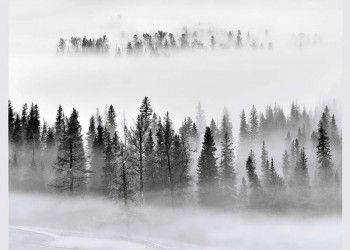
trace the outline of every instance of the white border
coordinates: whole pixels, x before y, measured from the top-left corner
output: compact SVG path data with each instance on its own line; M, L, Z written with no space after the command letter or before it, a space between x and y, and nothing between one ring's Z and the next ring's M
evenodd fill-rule
M0 198L1 196L0 205L0 249L8 249L8 226L7 228L8 220L8 166L8 144L7 113L8 85L8 31L8 4L7 0L0 0L0 117L2 117L0 124L0 169L1 167L0 176Z
M0 249L8 249L8 170L7 166L8 162L7 115L8 83L8 10L8 0L0 0L0 117L7 119L1 119L0 126L0 165L1 169L0 176L0 195L1 199L0 204ZM349 164L350 159L348 153L350 153L350 145L349 141L350 131L350 89L349 85L350 79L350 71L348 70L350 65L350 34L349 30L350 22L350 1L345 0L343 3L343 59L343 76L342 80L343 96L343 103L342 101L343 112L343 185L343 245L342 249L350 249L350 199L349 195L350 185L349 177L350 173Z

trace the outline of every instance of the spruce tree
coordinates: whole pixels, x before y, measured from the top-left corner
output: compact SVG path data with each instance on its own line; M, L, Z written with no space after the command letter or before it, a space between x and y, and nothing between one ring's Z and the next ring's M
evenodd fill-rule
M116 164L116 160L112 147L112 143L109 132L106 135L106 144L104 152L104 165L102 168L102 182L101 180L102 187L102 191L105 196L110 196L112 191L113 181L115 177Z
M14 121L14 125L13 132L10 138L9 138L14 145L18 147L19 146L22 144L22 131L21 120L18 114L16 114L16 117Z
M340 137L338 133L338 129L335 118L334 114L333 114L331 119L330 126L330 141L333 146L333 147L337 148L337 147L341 146L341 141Z
M319 123L318 128L318 137L317 154L319 175L321 183L319 184L323 185L327 185L330 181L333 175L332 168L332 158L331 154L330 141L328 135L326 131L323 127L323 123L322 119Z
M149 191L154 191L158 188L160 183L159 176L159 170L157 167L157 163L156 159L155 148L156 146L154 142L152 130L150 128L148 135L145 146L145 189Z
M70 193L72 193L84 185L88 176L89 171L86 167L85 158L82 135L81 132L81 126L78 120L78 113L74 108L72 113L68 120L67 129L63 133L61 140L59 142L57 159L54 165L54 167L56 174L54 181L50 185L59 191L64 191L69 190Z
M217 166L216 162L215 153L216 149L212 133L208 126L205 131L204 138L202 145L202 149L198 161L198 196L200 204L210 206L217 205L217 191L218 193L217 184L219 175Z
M200 135L198 130L197 127L196 123L193 123L191 130L191 138L194 145L194 148L197 149L198 144L199 146L200 139Z
M283 176L285 180L289 180L290 178L291 171L290 170L291 166L290 165L290 161L289 157L290 158L288 153L287 150L285 150L282 157L283 159L282 172L283 170Z
M259 205L261 197L261 192L262 190L260 181L258 176L256 173L256 169L255 165L254 160L250 154L246 162L246 169L249 182L250 185L249 186L251 190L250 199L250 204L253 206Z
M259 130L259 123L258 118L257 111L254 105L253 106L250 112L250 139L253 143L257 142Z
M200 102L198 102L196 114L196 124L198 131L198 132L200 136L204 133L206 125L206 120L204 111Z
M269 185L270 189L274 192L280 191L283 187L284 183L283 184L283 179L280 177L276 171L274 164L274 161L272 157L269 169Z
M110 105L108 109L107 116L107 118L108 130L110 134L110 136L113 136L117 128L116 117L116 113L114 109L113 105Z
M239 138L239 144L241 147L245 145L246 145L247 141L249 137L249 128L246 119L245 112L243 109L242 112L240 116L240 121Z
M329 133L330 119L330 112L328 106L326 106L323 113L322 112L321 120L323 127L323 128L326 132L327 134Z
M65 123L63 110L61 105L59 105L57 112L55 124L55 132L54 136L55 140L59 141L63 135L65 128Z
M172 205L174 201L174 188L175 184L173 169L173 165L171 161L172 160L171 156L172 152L171 152L174 141L174 131L172 127L172 122L170 119L168 111L164 119L164 123L163 128L164 128L163 132L164 138L164 147L166 158L168 174L170 185L170 189L172 201Z
M104 160L105 142L105 136L104 129L101 125L97 125L96 135L94 139L92 147L90 165L91 173L90 177L89 186L91 191L96 192L100 191L102 185L101 181L103 180L101 178L103 174L102 168L104 167Z
M261 158L261 164L262 176L262 180L265 187L267 187L269 183L269 173L268 156L268 152L265 145L265 141L263 141L261 155L260 160Z
M133 148L136 154L135 155L137 163L137 171L139 175L139 188L141 199L143 199L144 183L144 164L145 144L147 136L148 131L150 127L150 118L153 112L150 103L149 98L145 97L142 101L141 107L140 107L138 115L133 127L130 130L128 134L129 141Z
M237 33L236 43L236 47L238 48L242 48L243 46L242 38L241 33L241 32L239 29Z
M242 177L242 180L239 193L238 198L239 196L239 200L241 207L244 207L246 204L248 196L248 189L246 183L246 181L244 177Z
M227 109L224 109L224 113L221 124L220 133L220 139L222 140L224 137L226 132L227 132L230 140L232 140L232 124L229 119L229 115Z
M309 183L309 176L307 163L307 159L304 148L302 148L300 152L300 155L298 161L294 170L293 181L293 187L296 189L298 201L304 204L306 203L309 196L309 188L310 190Z
M219 138L219 131L216 124L214 119L212 119L210 123L210 128L213 134L214 140L216 142L218 142Z
M91 156L91 152L93 147L94 139L95 141L96 133L95 120L93 116L91 116L88 130L86 139L87 141L87 147L88 155Z
M13 116L15 116L12 105L10 100L8 100L8 138L10 142L14 129L15 117Z
M221 159L219 167L220 167L220 177L221 185L223 190L224 200L228 202L229 204L232 203L237 193L236 192L236 175L234 167L234 154L233 150L234 150L232 146L233 144L230 139L227 130L221 142Z
M28 108L27 104L24 104L22 108L21 118L22 136L22 141L25 142L26 138L25 139L26 134L26 130L28 121L27 120L28 112Z

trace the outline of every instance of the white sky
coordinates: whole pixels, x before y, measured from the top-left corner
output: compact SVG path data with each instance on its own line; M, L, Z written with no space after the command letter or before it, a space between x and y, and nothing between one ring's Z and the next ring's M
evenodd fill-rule
M342 18L341 1L234 1L193 1L189 4L182 1L96 1L11 0L9 4L9 96L17 110L26 102L37 102L42 116L52 124L58 105L62 104L67 114L74 106L79 111L84 131L86 131L89 117L95 114L98 105L102 114L105 104L113 104L117 111L119 125L124 110L129 120L135 116L142 98L146 95L150 97L154 110L163 116L168 110L177 127L186 115L194 116L196 103L201 100L208 119L221 114L224 106L229 108L235 129L238 129L238 117L242 108L250 108L254 103L262 112L267 104L279 103L287 109L292 100L298 99L299 103L311 106L321 101L338 95L337 89L341 75ZM135 32L145 33L158 28L177 33L185 25L192 27L199 23L204 27L242 30L245 35L248 30L259 38L268 27L274 42L275 50L254 52L245 51L193 53L184 55L174 55L168 58L155 58L73 57L59 57L55 55L57 41L60 37L81 36L101 36L107 33L113 50L122 30L131 35ZM322 43L314 47L299 49L290 45L291 35L299 32L313 34L318 33L322 38ZM122 16L118 22L118 15Z

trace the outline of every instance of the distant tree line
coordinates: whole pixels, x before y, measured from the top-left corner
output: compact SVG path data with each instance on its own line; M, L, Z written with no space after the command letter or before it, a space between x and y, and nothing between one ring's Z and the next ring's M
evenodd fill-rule
M235 48L240 49L245 47L253 50L258 49L273 49L273 44L269 38L269 33L266 29L264 42L259 42L248 32L245 37L239 29L236 34L233 30L227 32L226 37L220 44L213 34L209 35L208 41L201 41L197 32L198 31L188 32L186 28L184 32L179 35L173 33L160 30L154 33L134 34L131 40L127 41L125 45L116 45L115 54L119 56L123 54L130 55L150 54L154 55L165 54L171 50L184 50L217 49L224 49ZM71 37L68 44L66 39L60 38L57 48L57 54L68 53L78 53L93 52L104 53L109 52L109 46L107 38L105 34L102 38L87 38Z
M68 43L67 40L68 39L60 38L58 43L57 46L57 54L72 53L109 53L109 42L106 35L103 35L103 37L97 38L87 38L85 35L83 38L79 37L71 37L69 41Z
M292 102L290 114L286 116L281 108L268 106L265 114L259 114L253 105L248 118L242 110L237 150L233 143L232 123L226 108L219 127L213 118L207 127L203 107L198 103L195 121L190 117L185 118L180 128L176 131L168 112L162 117L155 113L148 97L144 97L141 103L137 117L131 125L126 125L125 118L119 129L116 120L116 113L113 105L109 105L103 118L98 111L95 116L91 116L87 135L83 137L78 111L74 107L68 116L59 105L54 124L50 125L40 117L38 106L24 104L21 112L15 112L9 99L8 107L9 149L9 167L10 189L34 190L41 191L54 190L71 193L89 193L115 199L127 205L134 203L155 202L177 206L197 201L202 206L223 208L228 210L243 209L270 209L277 210L300 209L339 210L341 206L341 160L341 136L336 123L335 117L326 106L318 120L317 128L313 128L312 115L305 110L301 111L298 104ZM276 136L280 146L285 146L284 152L280 159L281 165L277 168L275 159L269 156L267 143L273 143L270 137ZM311 183L311 178L309 157L314 157L318 160L314 163L317 175ZM241 165L245 170L245 174L239 179L237 170ZM261 148L259 161L254 151L257 146ZM190 172L195 166L197 170L197 178ZM287 136L279 136L287 131ZM291 135L297 135L294 140Z

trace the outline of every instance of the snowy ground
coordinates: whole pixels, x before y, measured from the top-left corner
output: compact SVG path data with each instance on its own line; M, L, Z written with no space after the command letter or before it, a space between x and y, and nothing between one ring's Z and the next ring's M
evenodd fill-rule
M191 208L173 209L162 207L148 207L133 209L129 235L126 234L125 223L123 212L115 203L99 198L86 197L76 198L10 193L9 222L9 241L10 249L97 249L126 249L222 249L257 250L261 249L308 250L312 249L325 250L332 250L341 249L341 216L311 217L303 215L268 215L248 214L242 215L212 212Z

